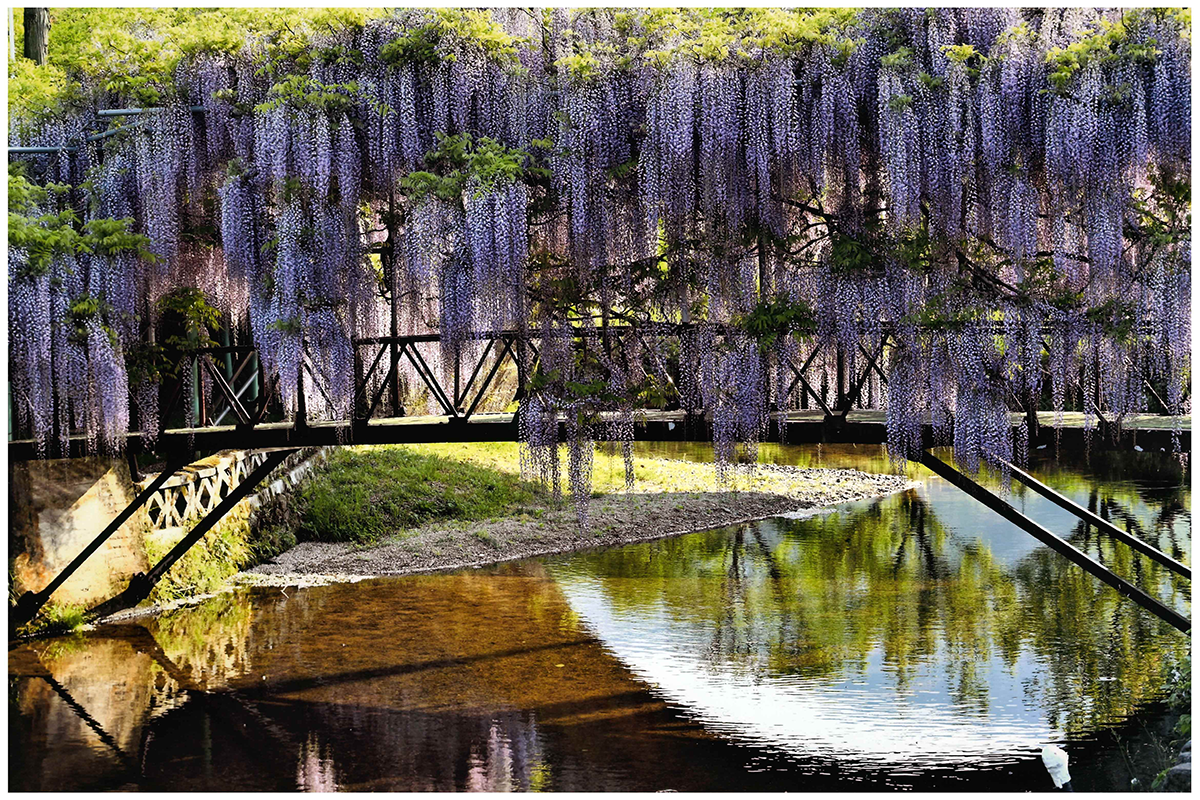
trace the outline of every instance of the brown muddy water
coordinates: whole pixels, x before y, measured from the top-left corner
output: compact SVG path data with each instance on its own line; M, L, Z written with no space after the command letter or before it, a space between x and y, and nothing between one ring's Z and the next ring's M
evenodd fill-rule
M1164 728L1162 666L1187 653L1190 640L928 473L921 488L807 519L778 519L607 550L550 557L472 570L300 589L248 589L140 623L11 646L9 657L9 790L783 790L940 789L1043 791L1053 788L1037 754L1044 742L1058 742L1068 751L1076 790L1128 790L1130 749L1149 745L1148 732ZM1132 454L1072 467L1042 463L1034 471L1055 488L1190 563L1190 498L1185 475L1166 456ZM1159 598L1190 614L1188 583L1083 526L1048 502L1014 488L1013 503ZM886 471L879 447L764 447L764 460ZM703 458L704 447L665 445L644 448L656 455Z

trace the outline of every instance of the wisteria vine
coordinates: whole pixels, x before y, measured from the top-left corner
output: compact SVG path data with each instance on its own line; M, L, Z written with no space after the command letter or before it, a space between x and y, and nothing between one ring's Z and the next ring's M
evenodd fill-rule
M87 102L40 125L14 118L10 144L71 149L22 157L20 202L10 206L10 350L15 418L46 456L63 453L69 436L82 431L93 451L116 451L132 426L152 438L159 429L156 354L167 332L159 300L181 286L201 290L239 342L255 344L285 415L343 419L353 413L355 339L401 333L440 333L442 368L489 332L512 331L541 349L517 348L529 385L519 413L527 467L559 489L559 445L566 437L570 491L587 498L593 442L604 437L630 441L634 407L675 407L709 416L719 462L735 460L735 442L752 449L778 411L834 402L843 376L868 368L852 402L886 409L890 450L897 460L916 456L927 424L965 467L1023 457L1025 434L1008 422L1010 412L1073 406L1115 424L1140 409L1187 414L1190 361L1190 33L1184 16L1168 10L914 9L857 11L401 10L357 24L313 30L303 47L286 48L264 33L185 57L158 90L164 100L115 135L87 142L101 107L129 102L107 85L82 85ZM811 362L803 383L790 367Z

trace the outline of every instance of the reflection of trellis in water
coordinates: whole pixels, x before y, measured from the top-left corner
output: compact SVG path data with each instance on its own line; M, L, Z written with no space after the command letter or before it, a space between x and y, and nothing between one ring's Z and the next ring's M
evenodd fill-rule
M223 500L258 466L266 460L267 454L263 452L241 452L210 457L186 466L166 480L146 501L147 513L153 528L163 529L183 526L208 514ZM144 490L151 484L149 478L137 485Z

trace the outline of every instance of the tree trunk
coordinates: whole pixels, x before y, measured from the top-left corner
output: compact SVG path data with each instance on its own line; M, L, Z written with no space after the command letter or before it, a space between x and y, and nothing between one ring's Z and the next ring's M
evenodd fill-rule
M38 65L46 63L48 51L48 39L50 24L48 8L24 8L24 56L32 60Z

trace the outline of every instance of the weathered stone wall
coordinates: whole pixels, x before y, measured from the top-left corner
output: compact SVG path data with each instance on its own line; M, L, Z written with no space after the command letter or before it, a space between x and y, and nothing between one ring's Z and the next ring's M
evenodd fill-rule
M131 480L127 463L120 459L88 458L10 463L9 522L10 592L20 593L45 587L136 496L137 490ZM111 596L132 574L147 569L143 540L150 521L141 509L89 558L54 594L50 601L65 604L84 604Z

